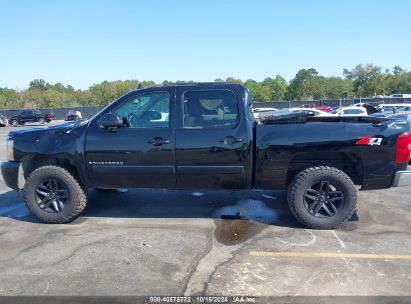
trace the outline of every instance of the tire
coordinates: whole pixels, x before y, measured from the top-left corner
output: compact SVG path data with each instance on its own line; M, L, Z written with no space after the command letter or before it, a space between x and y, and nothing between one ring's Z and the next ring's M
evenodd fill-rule
M287 195L288 203L292 213L299 222L309 228L318 229L334 229L352 217L356 209L357 199L357 195L356 190L352 181L345 173L338 169L331 167L321 166L306 169L295 176L288 188Z
M11 122L10 122L13 127L17 127L19 124L17 120L11 120Z
M81 212L86 208L87 200L85 189L81 185L76 177L64 168L56 166L43 166L33 171L27 178L24 189L24 197L27 207L33 215L43 222L48 223L67 223L72 221L78 217ZM45 193L49 194L46 199Z
M43 118L39 118L38 121L40 124L44 124L45 123L45 119Z

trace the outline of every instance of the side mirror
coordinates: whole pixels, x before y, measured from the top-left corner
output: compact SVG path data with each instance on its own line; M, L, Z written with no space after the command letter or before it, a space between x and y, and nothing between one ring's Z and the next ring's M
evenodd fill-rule
M106 113L101 116L98 122L97 122L99 127L106 129L114 128L123 127L124 125L123 119L117 115L112 113Z

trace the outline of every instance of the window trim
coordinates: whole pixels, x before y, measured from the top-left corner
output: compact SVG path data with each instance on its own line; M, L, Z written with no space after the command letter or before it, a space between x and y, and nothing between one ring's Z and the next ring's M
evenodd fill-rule
M190 130L200 130L207 129L205 130L222 129L235 129L239 126L240 122L240 113L239 102L237 96L232 90L226 89L201 89L199 90L185 90L181 92L180 101L181 126L181 129ZM185 93L190 92L209 92L211 91L225 91L230 93L233 94L236 101L237 115L237 117L235 125L227 127L222 126L216 127L206 127L202 126L198 127L186 127L184 124L184 97Z

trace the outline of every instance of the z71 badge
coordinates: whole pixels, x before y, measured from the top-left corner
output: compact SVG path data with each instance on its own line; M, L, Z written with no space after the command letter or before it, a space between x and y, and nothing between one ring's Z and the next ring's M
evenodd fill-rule
M381 145L383 138L379 137L363 137L357 141L356 144L359 145Z

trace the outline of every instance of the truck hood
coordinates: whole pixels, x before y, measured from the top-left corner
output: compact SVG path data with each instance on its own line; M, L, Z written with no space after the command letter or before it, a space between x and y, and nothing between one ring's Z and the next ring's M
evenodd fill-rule
M88 123L88 120L84 120L82 121L75 121L67 122L57 125L51 126L46 128L34 127L26 128L22 128L18 130L10 131L8 134L8 138L11 139L18 138L24 136L34 136L39 135L42 133L46 133L50 135L65 134L69 134L75 129L84 125Z
M80 155L83 153L85 136L89 121L73 121L45 128L27 128L13 131L8 134L9 139L14 141L15 160L19 161L24 157L30 155L36 155L40 154L44 155L51 154L59 154Z

